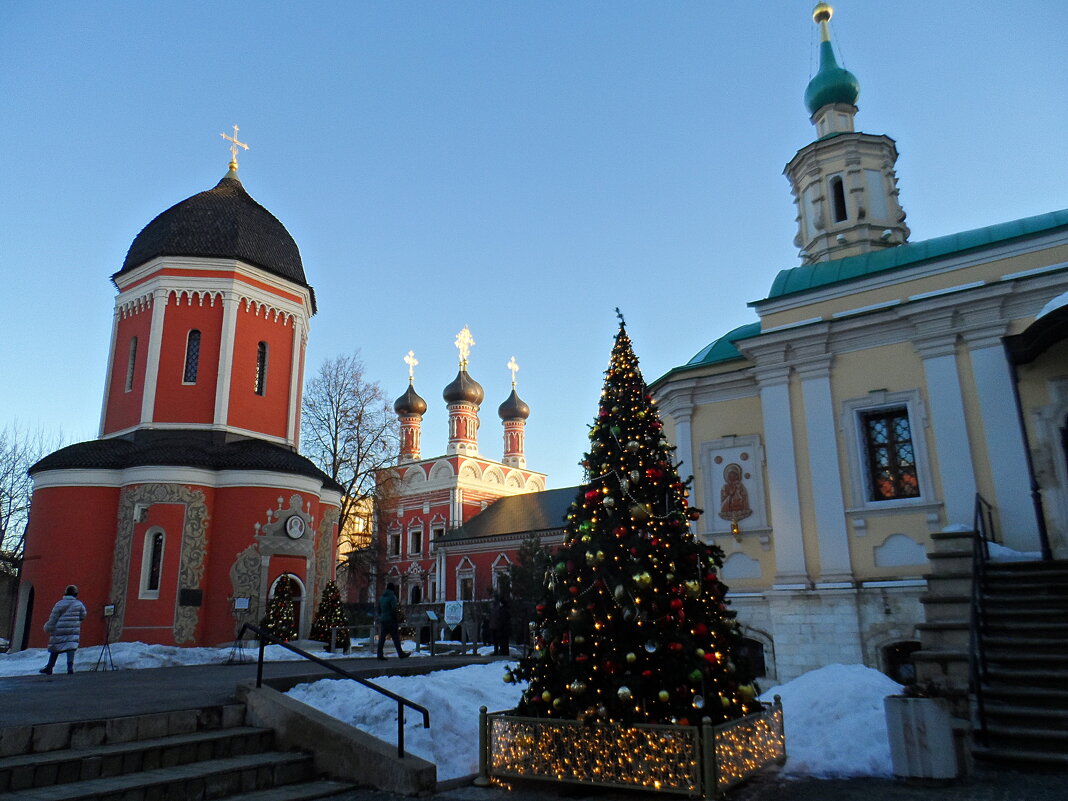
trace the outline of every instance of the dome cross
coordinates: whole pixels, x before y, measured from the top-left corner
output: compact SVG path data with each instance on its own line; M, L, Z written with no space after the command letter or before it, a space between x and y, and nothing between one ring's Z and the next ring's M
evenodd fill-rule
M512 376L512 384L513 390L516 386L516 374L519 370L519 366L514 356L512 356L506 366L511 372Z
M411 384L414 380L414 367L420 362L415 358L413 349L408 351L403 360L408 365L409 371L409 378Z
M240 141L237 136L240 128L236 124L232 126L234 133L232 137L223 132L219 135L230 142L231 160L229 164L230 170L237 172L238 167L238 163L237 159L239 147L247 151L249 149L249 145Z
M457 335L454 344L457 348L459 352L459 363L462 368L466 368L471 347L476 344L470 331L468 326L465 325Z

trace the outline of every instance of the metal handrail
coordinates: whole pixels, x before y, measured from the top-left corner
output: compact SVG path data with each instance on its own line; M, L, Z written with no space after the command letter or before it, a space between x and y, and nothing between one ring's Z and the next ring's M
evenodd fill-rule
M989 558L989 542L994 540L993 506L977 492L973 520L974 536L973 540L972 583L969 636L970 640L969 661L971 683L976 702L976 715L979 728L979 743L985 747L988 743L988 737L985 708L984 684L987 677L987 663L982 634L986 621L983 591L987 562Z
M286 642L260 627L247 623L242 626L237 639L242 640L246 631L252 631L259 639L259 653L257 667L256 687L261 688L263 683L264 649L267 641L280 646L318 665L356 682L397 702L398 706L398 730L397 741L399 757L403 759L405 755L404 746L404 707L408 707L421 714L423 721L423 728L430 729L429 711L424 707L361 677L334 665Z

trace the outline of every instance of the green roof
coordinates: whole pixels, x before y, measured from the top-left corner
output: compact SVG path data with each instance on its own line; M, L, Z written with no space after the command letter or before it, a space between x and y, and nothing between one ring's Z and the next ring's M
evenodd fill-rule
M858 81L852 73L837 64L831 41L823 41L820 45L820 65L819 69L806 88L804 99L805 104L811 115L827 104L838 103L856 105L860 90Z
M736 328L707 345L684 365L674 368L652 382L652 386L658 384L673 374L698 368L728 362L745 358L736 347L735 342L758 335L761 330L761 323L757 321Z
M766 299L749 304L755 305L771 300L812 290L821 287L848 282L876 274L913 266L932 260L1000 244L1013 240L1037 235L1068 227L1068 209L1066 209L922 241L905 244L855 256L782 270L777 275Z

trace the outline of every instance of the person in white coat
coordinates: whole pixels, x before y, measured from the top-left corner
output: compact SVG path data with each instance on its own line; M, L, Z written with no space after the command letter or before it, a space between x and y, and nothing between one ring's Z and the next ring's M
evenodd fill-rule
M66 589L64 597L57 602L43 628L50 635L48 647L49 655L47 665L39 672L48 675L52 673L60 653L66 653L67 673L74 674L75 653L80 644L80 635L81 623L85 618L87 613L85 605L78 598L78 587L70 584Z

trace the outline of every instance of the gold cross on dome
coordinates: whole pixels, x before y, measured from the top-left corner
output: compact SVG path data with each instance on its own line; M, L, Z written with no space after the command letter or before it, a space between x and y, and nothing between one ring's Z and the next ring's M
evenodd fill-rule
M519 370L519 366L514 356L512 356L506 366L512 373L512 386L514 390L516 383L516 374Z
M471 346L476 344L467 325L458 333L454 345L459 349L460 366L466 368Z
M403 360L408 365L410 384L414 379L414 367L420 362L415 358L413 349L409 351Z
M231 152L231 160L229 166L231 170L236 171L238 168L237 156L239 147L247 151L249 149L249 145L238 140L237 135L240 128L236 125L233 126L234 135L232 137L224 133L220 133L221 137L231 142L230 150Z

